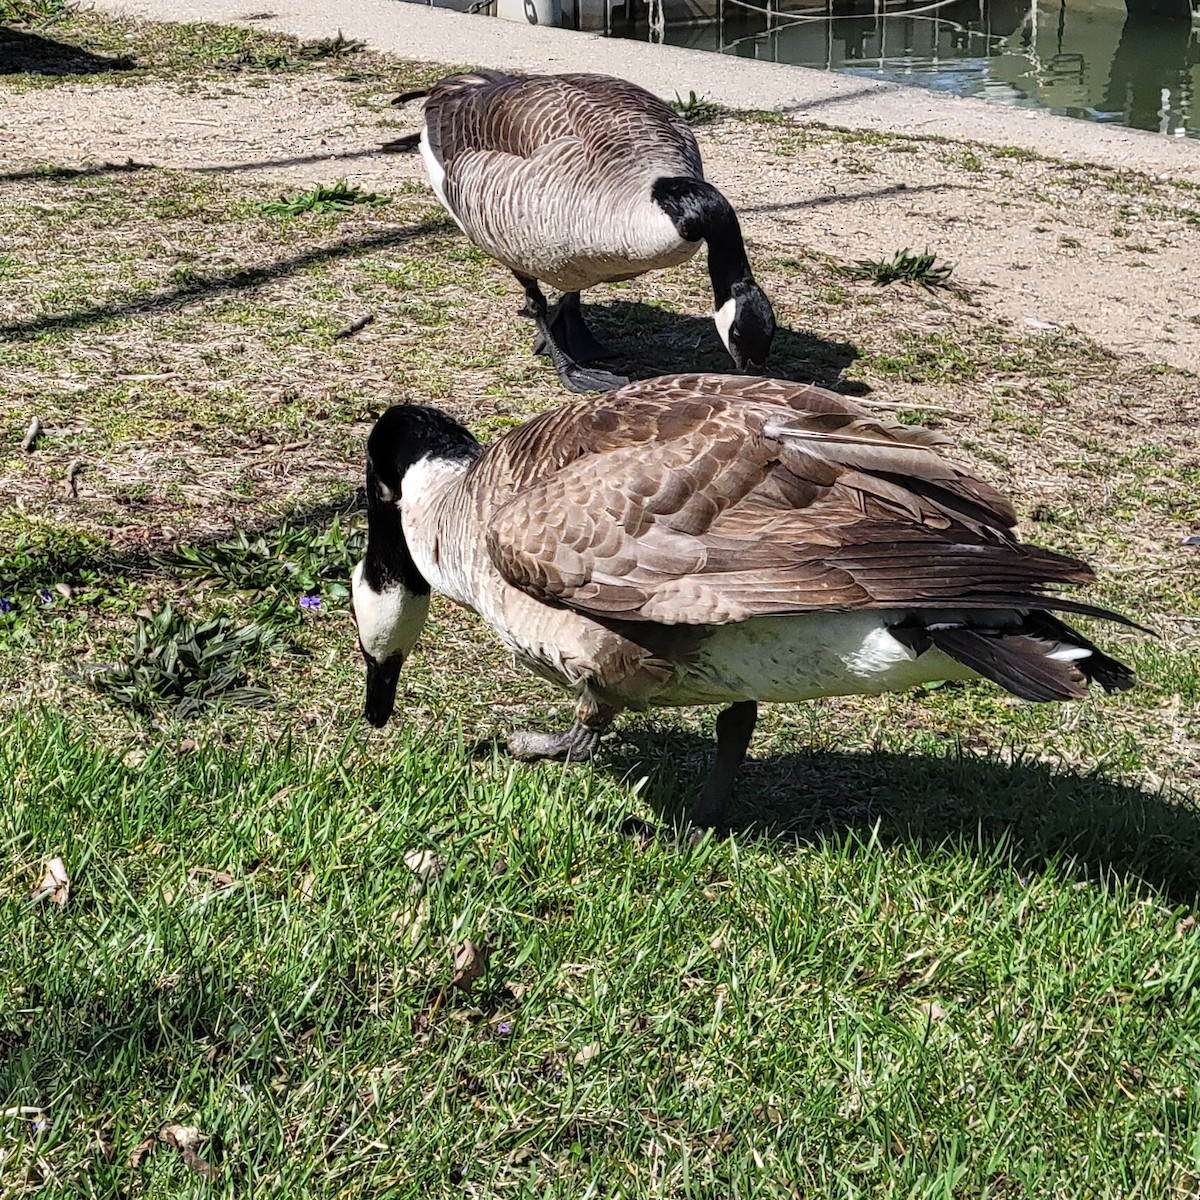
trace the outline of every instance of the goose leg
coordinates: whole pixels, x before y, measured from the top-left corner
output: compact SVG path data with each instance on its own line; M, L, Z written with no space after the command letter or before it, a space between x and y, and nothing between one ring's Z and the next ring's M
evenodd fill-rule
M750 700L734 703L720 714L716 722L717 744L716 757L710 774L688 815L688 840L695 841L702 835L704 830L722 825L726 817L728 800L737 774L744 759L757 719L757 702Z
M579 292L564 293L549 323L556 342L574 362L584 364L600 359L615 357L615 352L595 338L583 318ZM534 353L545 352L545 346L540 349L535 342Z
M548 318L548 304L536 281L528 277L516 275L526 292L526 302L519 315L532 317L537 323L539 336L534 345L534 353L547 352L561 380L569 390L577 392L604 391L623 386L629 382L628 378L582 366L558 340L552 324ZM580 325L586 331L577 310L579 294L575 293L576 317ZM588 332L588 338L596 345L594 341Z
M548 303L536 280L516 273L516 277L526 294L525 302L519 310L517 315L535 320L544 319L548 311Z
M572 762L581 762L590 759L598 747L603 733L611 724L617 712L586 687L578 697L573 724L565 731L555 734L526 731L517 731L510 735L508 742L509 753L518 760L533 761L544 759Z

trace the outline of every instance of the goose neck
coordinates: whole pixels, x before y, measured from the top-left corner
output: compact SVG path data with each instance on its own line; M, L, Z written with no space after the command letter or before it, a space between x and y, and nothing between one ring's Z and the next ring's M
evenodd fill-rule
M716 308L720 308L733 297L736 285L753 278L737 216L732 206L720 191L703 180L685 177L665 177L657 180L652 189L653 198L674 223L681 237L688 241L706 241L708 266Z

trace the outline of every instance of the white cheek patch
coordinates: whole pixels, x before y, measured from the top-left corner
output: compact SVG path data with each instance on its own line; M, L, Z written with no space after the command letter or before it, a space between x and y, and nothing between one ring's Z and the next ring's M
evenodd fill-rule
M736 299L731 298L715 311L713 319L720 336L727 349L732 353L730 345L730 332L736 313Z
M353 605L360 643L364 652L381 665L399 654L406 658L416 643L423 628L429 609L430 595L416 595L400 584L380 592L375 591L363 580L363 565L361 561L355 568L352 583Z

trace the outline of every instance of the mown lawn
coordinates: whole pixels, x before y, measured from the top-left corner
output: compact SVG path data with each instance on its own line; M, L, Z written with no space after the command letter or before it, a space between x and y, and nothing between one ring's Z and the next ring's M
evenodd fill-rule
M45 1112L5 1122L5 1179L99 1195L349 1195L486 1194L1043 1196L1191 1194L1195 1187L1200 938L1185 914L1200 861L1196 814L1133 789L950 754L916 760L884 753L819 763L891 794L878 812L814 814L786 834L744 834L688 852L619 836L621 814L646 808L617 773L516 768L490 753L472 759L456 735L416 726L380 748L351 737L306 749L252 735L187 751L165 742L135 762L46 712L10 721L0 744L7 793L0 828L14 877L4 896L2 1095ZM205 1183L165 1145L132 1170L128 1155L166 1121L197 1126L214 1139L202 1153L218 1175ZM28 905L25 870L53 847L75 874L67 904ZM453 985L456 952L483 970L469 991Z
M321 212L260 181L137 164L4 164L0 187L0 533L0 1086L0 1196L593 1196L1184 1197L1200 1194L1200 767L1200 601L1194 552L1180 546L1195 512L1194 380L1063 333L1037 336L989 318L983 297L876 288L793 244L751 248L784 324L775 370L848 388L950 431L973 463L1016 495L1029 538L1088 556L1101 574L1091 596L1121 606L1161 635L1092 630L1140 673L1135 692L1057 708L1023 705L984 685L778 708L766 715L739 785L734 835L683 851L648 830L673 822L705 775L713 712L627 717L588 767L514 766L496 748L512 727L564 722L568 705L508 662L478 623L440 604L402 682L400 719L381 733L358 722L362 684L344 586L363 539L359 489L366 431L387 404L415 399L447 405L487 437L562 398L500 273L465 244L421 187ZM300 76L313 88L388 86L426 72L337 49L339 77L287 39L191 27L138 27L75 16L54 31L96 54L129 53L123 85L173 72L178 86ZM672 368L723 366L701 264L597 297L602 330ZM55 857L71 881L65 893L29 900ZM916 141L904 152L937 161L964 148ZM770 137L837 137L783 121ZM33 416L44 426L29 452L19 445ZM367 312L376 319L350 338L337 334Z

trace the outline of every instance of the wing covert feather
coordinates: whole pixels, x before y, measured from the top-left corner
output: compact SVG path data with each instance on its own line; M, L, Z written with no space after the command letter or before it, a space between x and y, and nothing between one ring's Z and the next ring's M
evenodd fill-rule
M1023 601L1035 605L1045 584L1086 581L1092 572L1081 562L1014 540L1012 506L995 489L937 452L944 438L892 422L822 389L744 377L686 376L649 381L563 406L506 434L481 460L477 494L488 497L487 548L493 563L508 581L539 598L602 617L669 624L716 624L762 614L905 605L1004 607Z

